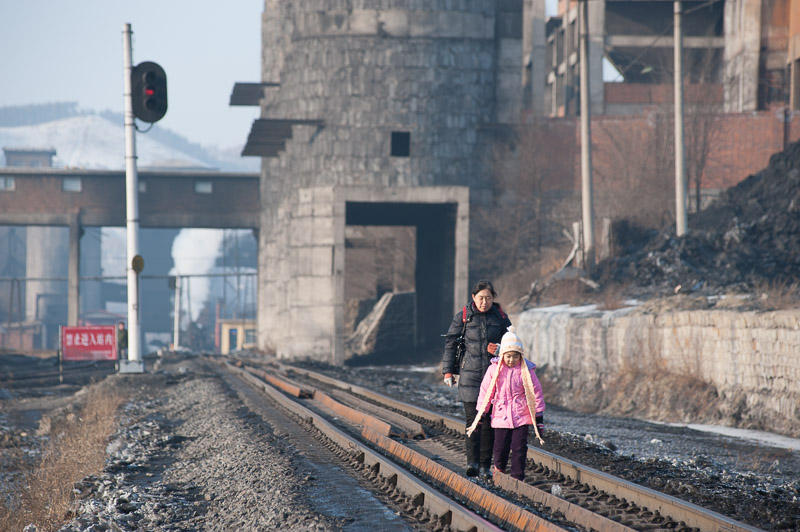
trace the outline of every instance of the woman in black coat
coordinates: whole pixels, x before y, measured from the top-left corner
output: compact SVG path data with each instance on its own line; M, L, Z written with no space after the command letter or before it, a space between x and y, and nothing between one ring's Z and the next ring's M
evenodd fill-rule
M472 291L471 301L455 315L446 335L442 367L445 384L449 386L458 385L459 397L464 406L466 426L471 426L477 413L477 401L481 382L499 343L511 322L498 304L493 301L497 295L491 283L484 280L477 283ZM493 431L490 425L491 408L482 418L477 428L466 441L467 475L474 476L479 473L483 476L489 476L492 457ZM464 329L465 352L459 367L456 367L456 342Z

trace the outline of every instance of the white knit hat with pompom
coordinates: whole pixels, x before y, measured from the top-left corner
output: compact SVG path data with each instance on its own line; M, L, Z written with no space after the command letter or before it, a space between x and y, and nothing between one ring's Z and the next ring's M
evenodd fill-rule
M509 326L506 333L503 336L501 340L500 346L497 352L497 356L502 356L505 352L514 351L518 352L522 355L524 355L524 347L522 341L516 334L514 326Z

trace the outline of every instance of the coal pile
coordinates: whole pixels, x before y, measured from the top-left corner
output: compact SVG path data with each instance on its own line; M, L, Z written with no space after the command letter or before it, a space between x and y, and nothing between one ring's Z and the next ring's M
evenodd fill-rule
M746 292L764 284L777 283L789 284L800 281L800 142L791 144L785 151L773 155L767 167L726 191L707 208L689 219L689 233L681 238L676 237L674 226L653 234L622 250L623 254L598 264L596 279L602 283L610 282L629 285L636 291L659 295L676 292L715 292L721 289Z

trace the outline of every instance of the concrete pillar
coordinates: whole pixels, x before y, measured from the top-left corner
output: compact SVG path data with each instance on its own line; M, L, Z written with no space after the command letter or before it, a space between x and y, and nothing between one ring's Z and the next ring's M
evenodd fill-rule
M82 235L80 245L80 267L79 271L81 277L100 277L102 273L101 264L102 260L101 237L102 227L81 227ZM98 280L83 280L80 285L80 314L103 309L102 292L102 282Z
M545 0L525 0L523 18L523 85L525 92L526 105L535 116L545 115L545 102L546 76L548 71L549 59L547 55L547 47L545 31Z
M592 0L588 6L589 56L589 79L591 110L592 115L600 115L605 114L604 99L603 60L605 53L605 18L606 4L605 0Z
M80 298L79 294L80 276L80 242L82 230L80 220L80 212L76 212L70 216L69 235L69 242L67 304L68 310L67 325L72 326L78 326L80 311Z
M58 280L48 280L62 278L66 275L66 265L67 247L62 228L53 226L28 226L26 232L26 277L38 280L26 282L26 320L44 319L51 302L55 301L58 295L66 293L64 281ZM49 302L43 300L54 300ZM37 312L37 303L39 307Z
M560 88L563 94L563 116L577 115L578 99L578 88L575 82L576 77L576 73L573 69L578 62L578 56L577 37L578 33L577 16L578 8L569 8L565 14L563 23L564 27L563 50L565 70L564 71L563 84Z
M527 103L522 101L520 88L523 83L523 73L520 69L520 65L524 63L523 38L524 30L519 20L524 20L522 4L499 2L496 7L495 24L496 68L495 97L496 115L495 120L500 123L514 123L518 121L521 109L525 107Z
M40 321L44 325L40 342L36 347L44 349L56 347L58 325L63 325L67 317L66 306L66 284L64 280L67 273L68 240L64 227L46 226L28 226L26 233L26 278L38 279L26 281L26 320L31 321Z
M758 102L758 89L761 40L761 25L762 0L732 0L725 2L724 17L725 46L724 53L725 75L724 80L725 112L739 112L756 110Z

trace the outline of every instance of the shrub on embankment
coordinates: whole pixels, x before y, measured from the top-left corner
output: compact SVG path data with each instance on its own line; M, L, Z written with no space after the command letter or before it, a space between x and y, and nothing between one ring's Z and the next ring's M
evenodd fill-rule
M116 413L123 400L122 396L101 385L87 387L83 405L76 413L70 412L51 424L49 430L49 439L44 446L39 462L24 472L7 503L0 499L0 530L21 530L29 524L35 524L39 530L57 530L68 518L75 483L87 476L101 471L104 465L106 444L116 425Z

